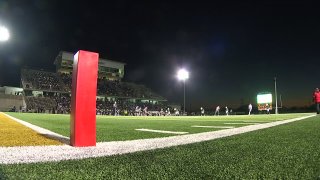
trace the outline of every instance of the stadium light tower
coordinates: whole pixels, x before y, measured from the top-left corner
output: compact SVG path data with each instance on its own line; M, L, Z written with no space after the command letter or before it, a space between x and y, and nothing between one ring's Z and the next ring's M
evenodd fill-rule
M178 80L182 80L184 85L184 109L183 114L185 114L185 82L189 77L189 73L188 71L184 69L180 69L177 74L177 76Z
M9 38L10 37L9 30L5 27L1 25L0 26L0 41L7 41Z

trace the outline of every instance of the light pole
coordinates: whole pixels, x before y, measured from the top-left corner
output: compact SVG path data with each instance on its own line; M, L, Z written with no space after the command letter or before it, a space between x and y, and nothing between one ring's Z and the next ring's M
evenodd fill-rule
M277 89L276 82L277 78L275 77L274 76L274 80L275 92L275 107L276 105L275 110L275 114L278 114L278 110L277 99Z
M1 25L0 26L0 41L7 41L9 38L10 37L9 30L5 27Z
M9 30L4 26L3 27L0 23L0 46L1 44L1 43L6 41L8 40L10 36L9 34ZM3 83L1 82L2 80L2 78L1 77L0 83ZM1 60L0 63L1 65ZM1 45L0 47L1 49Z
M185 82L189 77L189 73L188 71L184 69L180 69L177 74L177 77L178 79L183 81L184 85L184 106L183 115L185 115Z

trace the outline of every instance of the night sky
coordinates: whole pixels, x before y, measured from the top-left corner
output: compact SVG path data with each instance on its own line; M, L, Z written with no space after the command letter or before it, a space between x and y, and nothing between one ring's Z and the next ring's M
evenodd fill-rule
M241 1L225 1L206 3L199 1L188 2L184 1L131 1L119 0L111 2L105 1L77 1L35 0L26 1L14 0L1 0L0 5L0 23L8 27L11 33L11 39L7 42L0 42L0 85L19 86L20 68L27 66L34 69L55 70L53 63L54 59L61 50L75 52L80 49L98 52L102 58L118 61L126 63L124 81L134 82L145 85L174 103L183 103L183 83L178 81L176 77L176 71L183 67L190 71L190 78L186 82L186 101L187 107L215 107L215 105L236 107L242 104L255 103L257 92L274 92L274 77L277 76L278 95L281 94L283 106L295 106L310 105L312 101L312 93L315 88L320 86L319 72L320 68L320 15L319 8L314 4L303 1L261 1L257 2Z

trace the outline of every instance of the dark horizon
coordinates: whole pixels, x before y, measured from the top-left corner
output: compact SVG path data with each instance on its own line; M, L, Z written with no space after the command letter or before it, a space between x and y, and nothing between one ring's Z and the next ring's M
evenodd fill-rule
M316 87L320 87L318 69L320 65L319 54L320 27L318 10L312 3L296 1L241 2L234 2L230 1L205 3L180 3L176 1L148 2L132 2L124 0L110 3L103 2L67 1L43 1L35 0L30 3L15 1L3 1L0 5L0 24L6 25L10 29L11 37L9 41L0 43L0 85L19 86L20 74L20 69L25 66L33 68L54 71L53 61L60 51L76 52L81 49L100 53L100 57L126 63L124 80L145 85L174 103L183 104L183 84L176 79L175 75L177 70L182 67L190 70L190 78L186 82L186 108L191 104L193 107L238 106L242 104L255 103L256 95L260 92L274 92L274 77L277 77L278 95L282 95L283 106L308 106L312 104L312 92Z

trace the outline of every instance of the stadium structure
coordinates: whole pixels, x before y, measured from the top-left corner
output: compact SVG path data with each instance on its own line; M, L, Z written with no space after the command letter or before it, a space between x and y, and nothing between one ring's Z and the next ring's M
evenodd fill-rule
M0 88L0 94L1 102L0 111L17 111L30 112L53 113L66 114L70 112L73 60L74 54L66 51L61 51L54 60L54 64L56 67L56 71L52 72L27 68L21 68L21 80L20 87L11 87L5 86ZM118 114L127 115L133 115L136 107L147 108L150 113L155 112L159 112L161 108L166 108L167 100L163 97L155 93L150 89L143 85L122 81L125 73L125 63L101 58L99 58L98 76L97 85L97 114L105 115L114 114L113 109L113 105L116 100L117 104Z

